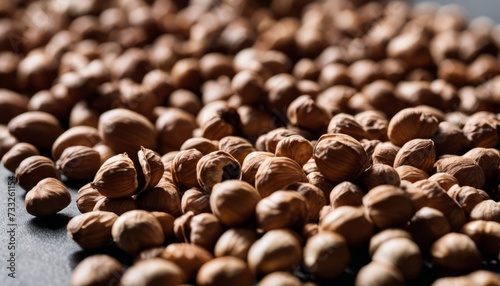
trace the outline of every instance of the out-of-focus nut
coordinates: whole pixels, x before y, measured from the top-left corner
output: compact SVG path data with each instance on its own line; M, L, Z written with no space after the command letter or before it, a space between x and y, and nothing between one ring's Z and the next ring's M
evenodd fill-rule
M234 256L246 261L249 249L257 239L257 234L254 230L243 228L231 228L224 232L219 238L215 246L214 253L215 257L230 256Z
M370 190L363 198L363 204L365 207L365 214L376 226L383 229L386 228L393 227L407 223L413 215L415 211L411 199L401 188L390 185L381 185Z
M131 266L123 275L120 280L120 285L160 285L169 286L180 285L188 280L187 279L181 267L176 263L160 258L152 258L140 261Z
M330 205L335 208L342 206L352 206L356 207L362 205L362 199L364 195L363 191L356 185L350 182L342 182L334 187L330 193L329 199L330 201Z
M34 155L27 158L21 161L15 172L15 176L17 184L27 191L33 188L37 183L46 178L51 178L60 179L60 175L53 161L46 157L39 155Z
M203 286L224 286L235 285L250 286L254 284L254 278L245 261L235 257L228 256L226 257L222 257L216 258L204 264L198 272L196 280L198 285Z
M308 239L304 248L303 261L306 270L316 277L322 279L331 279L341 274L347 266L350 260L350 254L348 246L345 239L340 235L332 232L324 231L313 236Z
M53 178L45 178L39 182L26 194L25 203L26 211L30 214L36 216L48 216L56 213L67 207L71 201L71 196L68 190L60 180Z
M432 244L430 251L433 263L443 275L454 275L467 273L473 270L479 269L481 265L482 257L473 240L466 235L452 232L445 235Z
M447 219L441 211L431 208L427 207L423 207L415 213L415 214L409 222L406 228L411 234L415 241L420 247L425 248L442 236L450 232L451 231L451 227Z
M346 240L349 246L353 246L354 247L362 245L368 241L372 235L374 230L374 225L365 217L363 207L341 206L334 209L323 218L320 222L320 231L331 231L342 235Z
M461 186L470 186L475 188L482 189L485 182L485 175L483 171L480 166L476 164L474 160L467 158L459 156L454 156L452 157L446 158L436 161L435 166L436 172L442 172L447 173L454 176L458 181Z
M3 155L2 160L3 165L10 171L14 173L16 169L23 160L31 156L40 155L40 154L37 148L31 144L23 142L14 145L8 152Z
M162 254L162 258L172 262L179 266L187 279L187 281L195 280L198 272L202 265L203 265L214 258L208 251L201 247L194 244L182 243L170 243L164 250Z
M423 259L419 247L411 240L407 238L393 238L381 244L372 256L372 260L392 264L401 271L405 279L414 279L420 274L423 264Z
M277 191L258 202L255 210L257 223L259 227L266 231L283 228L297 229L300 230L308 220L309 210L305 198L295 191Z
M373 256L374 254L380 246L381 245L395 238L405 238L411 240L412 240L412 235L408 232L402 229L396 228L392 229L386 229L379 232L373 236L370 240L369 248L369 252L370 256Z
M428 139L413 139L404 144L395 157L394 166L396 168L403 165L409 165L417 168L427 172L431 171L435 161L436 156L434 148L434 144L432 140Z
M93 249L103 247L111 241L112 235L111 233L113 224L117 220L118 216L114 213L102 211L93 211L73 217L67 224L67 229L69 237L73 239L79 246L85 249Z
M426 139L430 138L438 128L439 122L434 116L421 110L413 108L408 108L400 111L390 119L388 127L388 136L393 145L402 146L407 142L413 139L420 138Z
M372 261L360 269L356 276L356 279L354 285L359 286L391 285L396 286L396 285L401 286L406 284L403 275L399 269L391 264L383 262Z

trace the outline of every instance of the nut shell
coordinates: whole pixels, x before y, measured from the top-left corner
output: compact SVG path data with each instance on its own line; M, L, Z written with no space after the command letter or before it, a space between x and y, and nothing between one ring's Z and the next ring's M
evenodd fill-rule
M26 211L30 214L36 216L46 216L54 214L66 208L71 203L71 196L69 192L62 182L54 178L47 178L42 180L32 189L26 194L25 203Z
M111 232L112 227L118 216L114 213L102 211L94 211L83 214L74 217L68 222L67 229L69 237L73 239L79 246L85 249L94 249L102 247L109 243L112 237Z
M99 191L103 195L109 198L118 198L127 197L133 195L138 187L137 174L134 164L127 154L119 154L110 158L103 163L96 174L92 183L91 186Z

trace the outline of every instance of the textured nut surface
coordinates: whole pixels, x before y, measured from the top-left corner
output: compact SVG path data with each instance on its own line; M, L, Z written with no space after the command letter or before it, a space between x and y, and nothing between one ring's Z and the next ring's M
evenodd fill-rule
M259 227L266 231L274 229L288 228L295 229L302 229L302 228L308 220L309 212L305 198L297 192L293 191L277 191L259 201L256 205L255 211L256 215L256 220Z
M15 172L16 169L23 160L31 156L40 155L40 154L36 147L28 143L20 142L12 147L2 158L2 162L7 169L12 172Z
M198 285L203 286L219 285L221 286L238 285L249 286L253 285L254 278L247 265L244 261L238 258L229 256L225 257L216 258L204 264L198 272L196 280Z
M64 150L59 159L56 163L57 168L62 174L68 178L73 179L84 179L93 177L96 174L100 167L100 157L99 153L95 150L93 148L79 145L75 146L68 147Z
M241 166L235 158L227 152L221 151L215 151L204 156L199 160L196 166L197 178L199 185L210 193L214 185L226 180L236 179L240 179L241 175Z
M162 245L164 240L164 233L161 225L155 216L146 211L140 210L133 210L123 214L117 218L112 227L111 233L114 241L119 247L128 253L134 255L147 248L158 246Z
M139 286L154 285L160 285L169 286L180 285L186 281L186 277L180 267L175 263L159 258L151 258L139 262L130 267L123 275L120 280L120 285L126 286L141 285Z
M85 249L93 249L102 247L111 241L111 230L114 223L118 217L116 214L110 212L98 211L94 211L83 214L74 217L68 222L67 229L69 237L73 239L79 246Z
M68 206L71 201L71 196L68 190L60 180L53 178L46 178L37 183L26 195L25 202L26 211L30 214L36 216L45 216L55 214Z
M438 267L443 274L449 274L453 275L466 273L470 271L478 269L480 267L482 259L479 251L471 238L463 234L455 233L448 233L439 239L431 246L430 251L434 265Z
M96 174L92 183L91 186L99 191L103 195L110 198L119 198L133 195L138 187L137 174L134 164L127 154L119 154L110 158L103 163Z
M10 120L8 124L9 132L16 137L20 141L29 143L41 150L49 150L54 142L63 132L63 130L58 120L52 115L48 113L39 111L29 111L19 115Z
M342 236L332 232L328 232L320 232L308 239L304 248L303 259L304 265L308 271L316 277L326 279L335 277L341 274L347 266L350 260L350 254L349 249L345 240Z
M22 161L16 169L15 174L16 181L21 187L27 191L33 188L37 183L45 178L53 178L60 179L60 174L55 165L53 161L46 157L39 155L35 155L27 158Z
M110 256L102 254L96 254L88 257L81 261L73 271L71 277L70 285L73 286L96 285L118 285L121 277L124 271L120 262L114 258Z

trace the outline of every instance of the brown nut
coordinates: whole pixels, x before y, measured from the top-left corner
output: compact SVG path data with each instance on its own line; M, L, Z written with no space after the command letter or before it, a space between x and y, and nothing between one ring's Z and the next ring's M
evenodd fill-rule
M30 214L36 216L46 216L54 214L66 208L71 203L71 196L69 192L62 182L54 178L46 178L37 183L26 195L25 202L26 211Z
M278 272L273 272L269 274L268 274L261 279L257 285L260 286L300 286L304 285L301 280L294 275L288 272L280 271L276 271Z
M10 120L18 115L28 111L28 98L23 96L20 94L10 90L1 88L0 91L0 124L7 124Z
M204 264L198 272L196 280L198 285L203 286L226 286L235 285L250 286L254 284L254 278L245 261L235 257L227 256L229 257L224 257L216 258Z
M259 167L255 176L255 187L263 199L276 191L281 190L288 185L295 182L306 182L308 181L306 176L299 164L290 158L282 157L271 157L265 159Z
M296 237L291 231L284 229L276 229L268 232L264 235L252 245L248 253L248 264L252 272L256 274L256 276L262 276L272 272L289 270L300 264L302 257L302 249L299 242Z
M210 194L207 193L197 188L191 188L186 191L182 196L181 201L181 205L182 213L186 213L190 211L194 213L195 215L201 213L205 212L210 213L212 212L210 204Z
M408 165L403 165L396 168L395 169L398 174L401 181L405 180L413 183L418 181L425 180L430 176L424 171L415 167Z
M331 118L328 125L327 130L328 133L336 134L340 133L343 134L348 135L359 141L359 140L367 138L366 133L362 126L356 120L352 115L344 113L339 113Z
M39 111L28 111L17 116L10 120L8 124L9 132L20 141L29 143L41 150L50 150L55 140L64 132L58 120L52 115L48 113Z
M388 137L393 144L397 146L402 146L407 142L413 139L420 138L426 139L430 138L438 128L439 122L434 116L424 111L413 108L407 108L400 111L390 119L388 127Z
M193 132L197 126L193 115L187 112L177 108L167 108L161 112L155 124L155 129L158 136L158 140L161 153L166 153L166 152L179 149L185 141L193 136ZM154 139L156 135L155 135L150 139Z
M57 160L56 165L57 169L65 176L70 179L84 179L93 177L97 172L101 166L100 161L100 157L99 153L95 150L93 148L79 145L68 147L64 150L59 159Z
M331 231L340 234L345 238L349 246L353 246L354 247L362 245L369 240L373 233L374 229L374 225L365 217L363 207L341 206L334 209L325 216L320 222L320 231Z
M126 212L137 209L137 204L135 200L131 197L117 198L113 198L101 197L96 203L93 209L94 210L106 211L115 213L119 216Z
M391 264L386 263L384 262L372 261L360 269L356 276L356 279L354 285L359 286L391 285L395 286L397 285L399 286L406 285L403 275L399 269Z
M396 228L392 229L386 229L381 231L376 234L370 239L369 248L369 252L370 256L373 256L374 254L381 245L395 238L406 238L410 240L412 239L412 237L410 233L402 229Z
M210 192L215 184L228 180L241 178L241 167L237 160L233 156L226 152L222 151L215 151L204 156L199 160L196 166L197 177L199 185L206 191Z
M350 261L350 254L348 246L345 239L340 235L333 232L323 231L313 236L308 239L304 248L303 261L306 270L316 277L322 279L330 279L342 274Z
M191 149L195 149L199 151L204 155L208 155L207 154L218 150L218 146L214 143L214 141L201 137L194 137L185 141L180 148L181 151Z
M317 105L317 104L311 96L307 95L301 95L293 100L288 107L287 112L287 117L292 125L301 127L306 129L315 131L324 132L325 128L328 126L329 118L325 111Z
M102 198L104 198L96 189L92 188L91 183L87 183L78 190L76 200L76 204L78 209L81 213L85 213L93 211L95 204Z
M320 137L314 148L313 156L315 160L317 168L325 177L334 182L350 181L358 178L366 168L369 162L368 160L368 156L360 143L355 139L350 136L342 134L328 134Z
M435 173L435 174L429 177L428 180L431 181L438 183L440 187L447 191L454 185L458 183L457 179L452 175L445 173Z
M485 258L497 258L500 252L500 223L492 221L475 220L477 221L472 221L465 224L460 231L470 237L475 243Z
M305 198L297 192L293 191L277 191L259 201L255 209L257 223L259 227L266 231L269 231L274 229L287 228L301 230L308 220L309 210Z
M138 186L137 173L133 163L126 153L116 155L110 158L103 163L95 176L91 186L99 191L103 195L110 198L117 198L128 197L134 194Z
M160 223L161 227L162 227L165 239L170 239L174 237L174 225L175 217L167 213L163 212L159 212L153 211L154 212L149 212L154 216L155 216ZM159 248L163 250L162 246Z
M356 185L350 182L342 182L334 187L330 193L329 199L330 201L330 205L335 208L342 206L352 206L356 207L362 205L362 199L364 195L363 191Z
M461 186L470 186L475 188L482 189L485 182L485 176L483 171L480 166L476 164L474 160L467 158L459 156L454 156L448 158L440 159L436 161L435 166L436 172L442 172L447 173L454 176L458 181Z
M69 237L73 239L79 246L85 249L93 249L102 247L109 243L112 237L111 232L112 226L118 217L115 213L100 211L94 211L83 214L74 217L68 222L67 229Z
M60 179L60 175L56 168L54 162L48 158L40 155L35 155L27 158L22 161L16 169L15 173L16 181L22 188L28 191L34 187L40 181L45 178L53 178Z
M212 251L218 239L223 234L223 227L219 219L214 215L210 213L203 213L195 215L191 212L189 212L179 217L174 222L174 233L178 241L189 243L202 247L208 251Z
M317 222L319 219L319 214L322 208L327 204L325 196L322 190L315 186L309 183L304 183L298 182L300 183L293 183L284 188L287 190L291 190L296 191L303 196L306 202L309 214L307 222Z
M417 168L427 172L431 171L435 161L436 156L434 148L434 144L432 140L428 139L413 139L404 144L398 152L395 158L394 165L395 169L396 168L403 165L409 165Z
M384 164L373 164L367 169L365 171L361 176L361 181L362 185L365 190L369 190L380 185L387 185L400 186L400 178L398 172L392 167L388 165Z
M124 273L120 280L120 285L126 286L129 285L139 285L143 286L150 285L160 285L169 286L180 285L188 280L180 267L180 266L175 263L159 258L152 258L144 260L138 262L129 268Z
M31 156L40 155L40 154L37 148L31 144L22 142L14 145L8 152L3 155L2 160L3 165L10 171L14 173L16 169L23 160Z
M261 197L257 190L247 183L243 181L235 180L228 180L217 184L213 188L210 197L210 206L212 211L220 220L222 224L228 227L234 227L243 225L253 220L255 214L257 203L260 201Z
M241 165L248 154L249 154L255 150L251 144L245 139L240 137L234 136L225 136L219 140L219 150L224 151L228 153L234 157L239 163Z
M440 122L437 130L431 138L433 140L435 149L437 155L452 154L461 154L468 147L470 143L459 126L453 123L446 121Z
M296 161L299 165L303 166L311 157L313 152L313 147L311 143L306 139L299 135L292 135L279 141L276 147L275 156L278 157L287 157Z
M373 261L377 261L391 264L398 268L406 279L414 279L420 274L423 264L423 259L419 247L412 240L405 238L394 238L381 244L372 256Z
M199 187L196 171L196 166L198 162L203 156L201 152L195 149L190 149L188 150L180 151L170 163L170 171L172 175L173 180L176 185L182 188L192 188Z
M214 253L215 257L229 256L233 256L241 259L247 262L247 257L249 249L257 239L257 234L254 230L243 228L231 228L224 232L219 238L215 246Z
M443 275L451 275L464 274L470 272L470 271L479 269L481 265L482 257L473 240L464 234L456 233L448 233L439 239L431 246L430 251L433 263Z
M500 223L500 204L490 199L487 199L476 204L472 209L469 214L470 221L471 220L478 220L495 221Z
M141 193L136 196L136 201L139 209L151 211L159 211L168 213L176 217L182 214L181 207L180 195L178 190L172 183L166 183Z
M451 231L451 227L448 220L442 212L436 209L431 208L427 207L424 207L417 211L408 223L406 228L411 234L415 241L420 247L425 248L427 247L436 240Z
M137 178L138 182L138 188L136 194L152 188L156 186L160 181L164 175L165 169L161 157L157 153L152 150L142 147L137 153L138 161L139 162L138 166L136 165Z
M460 187L458 184L451 187L447 192L448 195L456 201L457 201L468 215L476 205L484 200L484 199L479 190L472 187L466 186Z
M255 185L255 174L257 173L258 169L265 159L269 157L274 157L273 153L262 151L256 151L249 153L241 165L242 169L242 180L248 183L253 186Z
M208 251L201 247L193 244L183 243L170 243L164 250L162 254L162 258L172 262L176 264L180 267L187 278L188 281L195 280L198 272L202 265L203 265L214 258Z
M376 145L373 152L371 157L372 159L372 163L375 164L382 163L380 164L385 164L390 166L394 166L394 161L397 154L400 149L400 147L395 145L390 142L383 142L381 143Z
M118 285L121 277L124 271L120 262L113 257L103 254L96 254L88 257L81 261L74 269L71 275L71 279L70 286L76 286L101 285Z
M365 132L366 139L374 139L385 140L387 136L387 131L388 121L385 115L379 111L370 110L358 113L353 118L361 125Z
M142 250L148 248L162 245L164 240L164 233L161 225L155 216L144 210L133 210L123 214L116 219L111 231L114 242L122 249L126 252L132 255L136 255Z
M407 193L400 188L390 185L380 185L370 190L363 198L363 204L365 208L365 215L378 227L383 229L402 225L407 223L413 215L415 211L411 200Z
M462 156L464 157L473 159L477 165L479 165L483 171L485 175L485 179L487 180L491 179L495 179L498 174L498 169L500 165L500 153L497 149L491 148L485 148L477 147L470 150Z
M127 109L117 108L105 112L99 117L98 132L104 143L106 144L118 153L125 152L134 158L136 158L137 151L140 150L141 146L151 149L156 149L156 132L152 123L144 116L136 112Z

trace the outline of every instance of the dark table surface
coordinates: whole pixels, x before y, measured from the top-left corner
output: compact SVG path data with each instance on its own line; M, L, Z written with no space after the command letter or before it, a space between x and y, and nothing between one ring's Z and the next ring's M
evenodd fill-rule
M119 259L126 265L131 264L131 258L114 246L94 251L84 251L75 243L67 237L66 224L72 217L79 214L75 201L78 184L74 185L70 190L72 197L72 204L54 217L36 218L26 213L24 205L24 199L25 191L19 186L15 186L15 206L8 204L14 202L9 197L9 177L13 175L1 165L0 170L0 281L0 286L43 286L47 285L56 286L68 285L72 269L84 258L95 253L107 253ZM480 0L476 1L464 0L440 0L439 3L457 3L464 6L470 19L483 15L490 17L500 23L500 0ZM6 261L11 257L11 252L14 252L15 264L15 279L8 276L11 271L7 268L11 262ZM496 269L500 272L500 266L496 264L489 264L485 268ZM429 277L423 283L416 283L423 286L433 279ZM9 207L13 207L15 216L9 215ZM426 266L426 272L431 273ZM416 3L425 1L416 0ZM15 251L11 247L15 245ZM344 281L350 281L349 277Z

